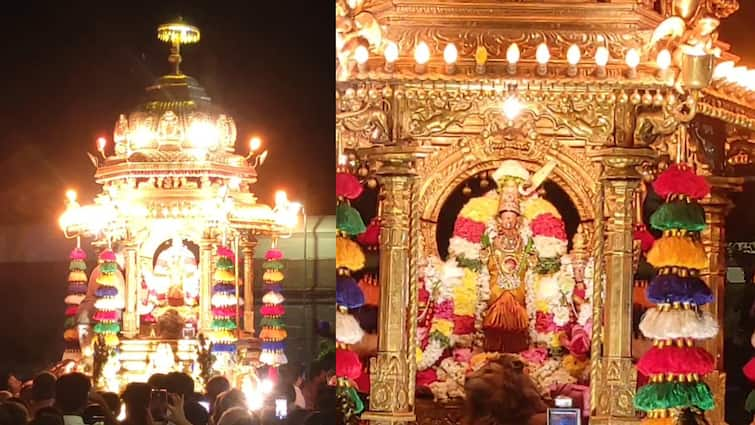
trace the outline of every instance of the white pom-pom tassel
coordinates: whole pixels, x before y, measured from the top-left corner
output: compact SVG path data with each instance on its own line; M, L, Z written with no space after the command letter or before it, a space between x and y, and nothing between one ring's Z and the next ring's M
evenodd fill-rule
M355 344L361 341L364 336L364 332L357 321L352 315L338 311L336 314L336 340L346 344Z
M645 337L659 340L687 338L696 339L706 339L714 337L718 332L718 325L714 318L707 312L697 313L696 311L688 309L675 309L664 311L654 308L647 311L641 320L639 327Z

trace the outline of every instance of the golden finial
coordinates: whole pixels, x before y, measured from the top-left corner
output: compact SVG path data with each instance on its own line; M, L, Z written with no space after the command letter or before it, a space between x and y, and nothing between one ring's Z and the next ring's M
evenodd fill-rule
M171 44L171 53L169 57L169 61L173 66L173 71L175 75L180 75L180 69L179 67L181 62L180 47L183 44L190 44L197 43L200 39L200 32L198 28L189 24L184 22L182 18L178 18L177 20L160 25L157 30L157 38L161 41Z
M589 238L588 237L586 228L581 224L580 224L572 240L572 253L576 259L581 260L585 260L588 258L589 250L588 244L587 242Z

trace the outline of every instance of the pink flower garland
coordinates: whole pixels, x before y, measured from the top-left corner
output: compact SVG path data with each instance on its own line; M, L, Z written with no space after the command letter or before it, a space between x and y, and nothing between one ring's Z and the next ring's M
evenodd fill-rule
M543 236L555 238L565 242L568 239L563 221L549 213L538 215L531 223L531 227L533 236Z
M461 217L456 220L454 227L453 235L460 237L471 242L478 243L481 241L483 234L486 229L486 224Z

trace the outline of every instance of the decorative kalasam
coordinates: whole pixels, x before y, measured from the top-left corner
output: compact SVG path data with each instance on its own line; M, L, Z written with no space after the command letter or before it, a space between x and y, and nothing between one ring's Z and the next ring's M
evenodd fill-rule
M441 208L452 192L470 177L495 170L506 159L517 159L531 172L552 160L557 164L550 178L569 195L592 239L591 251L596 261L594 296L605 301L595 304L591 367L591 423L636 423L632 399L635 392L636 373L631 357L634 203L641 177L658 162L689 162L714 180L735 165L754 162L755 100L751 90L752 72L735 64L737 60L717 38L718 22L738 9L736 0L671 0L631 2L605 2L570 0L503 2L491 0L434 2L419 0L337 2L337 15L343 18L336 38L352 34L346 63L339 63L336 94L336 153L350 152L365 160L381 184L383 231L394 241L381 240L381 266L391 270L381 276L382 317L395 319L380 324L382 348L372 369L373 396L394 388L408 387L414 378L401 376L397 368L410 371L418 339L407 339L392 326L403 322L394 315L407 315L405 290L415 279L414 265L424 256L437 254L436 235ZM705 213L718 219L701 235L709 258L722 256L725 193L739 189L741 180L717 178L720 186ZM414 418L411 402L394 404L377 402L365 416L375 423L404 423ZM722 423L723 376L715 372L709 379L718 406L709 416L714 423ZM722 261L709 261L708 269L701 271L717 298L721 293ZM723 341L714 339L711 352L721 352ZM720 319L723 309L715 300L711 308ZM421 217L407 225L407 214ZM387 358L401 358L399 363L388 363ZM420 228L421 237L409 237Z

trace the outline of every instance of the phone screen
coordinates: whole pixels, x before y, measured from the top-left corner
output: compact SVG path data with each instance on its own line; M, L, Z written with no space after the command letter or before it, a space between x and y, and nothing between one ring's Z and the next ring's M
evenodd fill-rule
M547 425L581 425L581 413L579 409L573 408L553 408L548 410Z
M287 417L287 399L276 399L275 402L275 414L277 418L282 419Z
M153 419L161 421L165 419L167 415L168 399L167 395L167 391L163 389L156 389L151 391L150 405L150 409Z
M206 401L199 401L198 404L200 404L208 413L210 409L210 403Z

